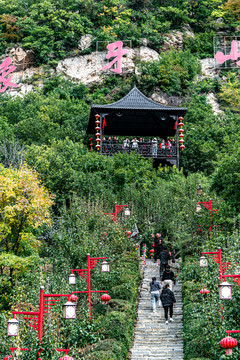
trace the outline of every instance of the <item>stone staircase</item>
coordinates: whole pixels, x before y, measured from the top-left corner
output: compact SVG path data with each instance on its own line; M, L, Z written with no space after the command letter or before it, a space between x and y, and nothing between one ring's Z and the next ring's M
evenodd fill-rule
M131 350L131 360L184 360L182 330L182 316L183 312L182 305L182 289L181 285L177 280L177 284L173 288L176 300L176 305L174 308L173 318L174 322L165 325L164 312L163 308L157 308L156 313L152 312L149 288L149 283L154 275L159 282L159 266L150 259L146 261L146 265L144 273L144 278L142 283L138 309L137 323L135 327L133 346Z

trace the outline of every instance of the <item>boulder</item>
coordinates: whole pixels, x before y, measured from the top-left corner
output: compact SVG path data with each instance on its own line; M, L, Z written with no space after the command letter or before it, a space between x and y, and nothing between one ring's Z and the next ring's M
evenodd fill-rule
M151 97L152 100L157 102L161 104L161 105L177 107L181 106L182 98L183 97L177 96L170 96L165 93L159 93L161 94L155 93L153 93Z
M140 56L140 60L143 61L154 61L159 60L159 55L156 51L145 46L141 46L139 52Z
M218 70L219 66L216 62L214 58L205 58L200 60L202 68L202 78L208 77L213 78L217 75Z
M79 81L86 85L98 82L102 82L105 76L113 72L109 70L101 70L107 63L106 56L107 52L94 52L90 54L72 58L67 58L59 62L56 70L58 73L62 73L70 78L75 81ZM136 56L136 52L132 49L128 49L128 53L126 57L123 57L122 62L122 73L125 74L130 73L134 73L135 69L135 65L134 60Z
M92 44L93 36L90 34L86 34L84 35L80 38L80 39L78 43L78 46L79 50L83 51L84 50L88 49L91 45Z
M225 113L220 109L219 104L216 97L214 93L209 93L208 95L207 93L206 99L207 97L207 102L211 105L214 115L217 115Z
M19 47L15 48L11 48L9 52L9 56L11 57L13 66L16 66L16 71L21 71L26 69L30 67L34 64L34 52L31 50L26 50L26 51Z
M169 33L164 34L164 43L161 49L161 52L166 51L167 51L173 48L176 49L183 49L183 45L184 37L190 37L194 38L194 33L189 30L189 27L185 27L187 28L183 28L183 31L179 31L175 30Z
M145 47L147 47L147 46L149 42L146 38L141 38L140 40L140 44Z

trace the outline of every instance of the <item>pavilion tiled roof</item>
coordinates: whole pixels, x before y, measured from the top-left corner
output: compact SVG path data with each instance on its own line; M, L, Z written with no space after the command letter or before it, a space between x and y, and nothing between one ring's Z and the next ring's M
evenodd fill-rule
M101 109L110 109L141 110L152 110L171 111L186 112L188 108L180 108L165 106L158 103L152 100L147 97L140 91L135 87L126 95L126 96L114 103L103 105L92 105L92 108Z

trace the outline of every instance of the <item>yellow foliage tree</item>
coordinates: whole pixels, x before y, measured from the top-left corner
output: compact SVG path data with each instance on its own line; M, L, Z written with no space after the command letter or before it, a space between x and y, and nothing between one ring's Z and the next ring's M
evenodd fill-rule
M232 16L237 20L239 21L240 19L240 0L228 0L223 7L223 8L226 12L228 14Z
M19 169L5 168L0 163L0 246L1 250L0 257L0 265L3 270L6 266L10 267L11 281L14 268L15 270L26 269L27 265L32 263L37 256L40 243L32 232L44 224L51 225L50 209L53 203L53 198L46 189L42 186L38 177L37 173L26 165L23 166Z
M231 110L239 112L240 110L240 81L237 76L233 73L228 73L227 79L226 80L222 86L219 95L219 97L225 105L227 105Z

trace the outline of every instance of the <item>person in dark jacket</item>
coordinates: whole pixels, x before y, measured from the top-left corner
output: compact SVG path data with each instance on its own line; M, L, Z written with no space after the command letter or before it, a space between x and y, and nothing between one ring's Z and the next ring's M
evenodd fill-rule
M169 253L165 247L162 252L161 251L159 256L160 262L160 277L161 279L164 270L166 270L166 267L169 263L170 258L171 258Z
M166 269L163 273L161 280L161 281L165 283L164 284L165 286L168 282L170 290L172 290L172 283L173 281L175 286L176 282L176 281L174 272L170 270L170 266L168 265L167 264Z
M149 283L150 287L151 300L152 304L152 308L154 313L156 312L156 306L158 302L160 295L160 289L161 287L159 282L157 282L155 277L153 277L151 282Z
M172 323L173 319L172 317L173 315L173 304L175 307L176 303L176 302L174 294L169 288L169 284L166 284L160 296L161 301L164 309L166 324L168 324L168 309L170 312L170 320Z
M154 255L154 257L155 263L156 261L159 257L161 252L163 251L163 247L164 241L160 233L157 233L155 238L154 241L155 246L154 249L155 250Z

